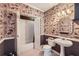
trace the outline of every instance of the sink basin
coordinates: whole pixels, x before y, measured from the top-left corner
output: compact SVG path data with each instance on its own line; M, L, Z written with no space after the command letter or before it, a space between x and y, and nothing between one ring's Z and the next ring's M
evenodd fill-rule
M65 47L69 47L73 45L73 43L72 42L68 40L64 40L60 38L56 38L58 39L55 39L55 43L57 43L59 45L63 45Z
M65 39L61 38L57 38L56 40L55 38L55 44L56 42L59 46L60 44L60 56L64 56L65 52L64 54L65 50L64 52L64 47L69 47L73 45L73 43L71 41L67 40L64 38Z

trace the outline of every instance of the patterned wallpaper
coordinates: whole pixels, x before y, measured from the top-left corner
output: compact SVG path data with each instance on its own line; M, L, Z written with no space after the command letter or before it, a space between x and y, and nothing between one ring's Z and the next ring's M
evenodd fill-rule
M29 15L39 17L41 18L41 25L40 23L41 29L40 27L41 31L41 35L43 33L44 29L43 30L44 26L43 28L44 24L43 20L44 16L44 13L27 5L20 3L3 3L5 4L1 3L0 4L0 39L1 39L5 37L11 37L15 36L16 32L16 18L17 18L16 14L18 11L21 15L25 15L28 16Z
M17 17L16 13L14 13L10 11L5 11L4 17L5 23L5 37L15 37L16 35L16 21Z
M28 15L40 17L41 19L41 26L40 24L41 28L40 27L41 31L41 34L45 33L44 34L58 35L62 35L61 33L66 33L64 34L63 35L68 34L66 35L68 36L72 34L72 27L73 23L72 25L73 21L72 21L74 18L74 4L72 3L68 3L64 4L66 3L56 5L56 6L50 9L44 13L27 5L20 3L14 3L16 4L12 3L4 3L6 4L0 3L0 39L4 37L8 37L15 36L16 28L16 20L15 22L16 18L15 20L16 16L17 18L16 13L18 12L23 15L29 16ZM74 26L75 26L76 24L78 29L78 25L75 21ZM74 33L75 31L79 32L77 28L77 30L75 29L74 28Z
M5 30L4 25L4 10L0 10L0 41L4 36L4 28Z
M74 23L75 27L74 25L74 37L75 37L79 38L79 21L76 20Z
M44 21L44 32L45 34L56 35L63 35L63 36L67 35L68 36L72 34L72 25L74 17L74 4L72 3L66 4L68 3L61 3L63 4L59 4L45 12L44 15L45 13L44 18L45 18Z

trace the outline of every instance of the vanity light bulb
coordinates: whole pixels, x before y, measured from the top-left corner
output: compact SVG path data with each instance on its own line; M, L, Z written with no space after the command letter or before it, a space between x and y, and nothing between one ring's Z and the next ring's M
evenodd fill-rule
M60 17L61 15L60 11L59 13L58 11L57 16Z
M72 12L68 9L67 12L69 14Z
M62 16L66 16L66 12L64 11L62 11Z

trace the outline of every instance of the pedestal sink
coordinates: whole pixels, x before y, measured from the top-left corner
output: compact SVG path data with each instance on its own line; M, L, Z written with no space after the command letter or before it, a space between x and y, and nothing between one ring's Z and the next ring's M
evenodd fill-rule
M56 39L55 40L55 44L56 42L59 46L60 44L61 49L60 50L60 56L64 56L65 52L64 54L64 47L69 47L73 45L74 44L70 41L64 38L58 38Z

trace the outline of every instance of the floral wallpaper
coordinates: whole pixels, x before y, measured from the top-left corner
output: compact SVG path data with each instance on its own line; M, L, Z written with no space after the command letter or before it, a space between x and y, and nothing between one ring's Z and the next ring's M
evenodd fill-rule
M44 35L44 34L57 35L65 35L60 33L64 33L68 35L67 36L71 35L72 33L72 24L73 26L72 22L73 24L74 15L75 11L74 13L74 4L72 3L61 3L48 10L45 12L40 11L29 6L21 3L3 3L5 4L1 3L0 4L0 39L4 38L5 37L10 37L15 36L16 32L16 22L17 14L16 16L17 12L21 14L21 15L25 15L28 16L29 15L39 17L41 18L40 24L41 22L40 27L41 25L40 32L40 33ZM74 33L77 31L78 33L77 34L79 33L79 31L78 31L79 29L78 28L76 31L75 27L74 28L73 34ZM74 26L76 25L77 25L77 28L79 27L77 23L75 22L74 21Z
M45 34L50 34L50 35L61 35L62 32L64 36L64 34L67 34L67 36L71 34L71 31L72 31L72 23L74 18L74 4L73 3L61 3L61 4L59 4L54 7L50 9L44 13L44 32ZM67 33L68 33L68 34Z
M4 28L5 30L4 25L4 10L0 10L0 41L4 36Z
M43 28L45 27L43 27L44 25L43 19L44 21L43 17L44 19L44 13L27 5L26 3L26 5L21 3L0 3L0 39L1 39L5 37L15 37L16 35L16 22L17 14L16 16L17 12L21 14L22 15L27 15L25 16L32 15L30 16L40 17L41 19L40 23L41 22L40 26L41 26L40 30L41 29L40 33L42 34L44 30Z

